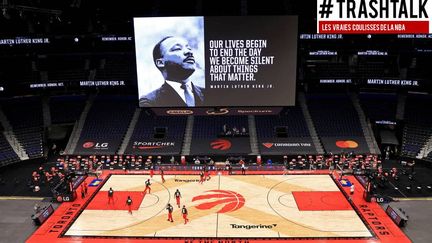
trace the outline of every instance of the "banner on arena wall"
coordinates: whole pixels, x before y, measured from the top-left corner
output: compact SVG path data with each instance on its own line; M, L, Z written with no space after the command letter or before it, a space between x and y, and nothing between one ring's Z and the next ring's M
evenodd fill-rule
M249 138L241 137L222 137L224 138L192 139L191 148L191 154L196 155L233 155L250 154L251 150Z
M139 103L139 107L237 107L254 106L258 107L275 106L291 106L295 104L298 26L298 16L281 15L279 16L223 16L137 17L133 19L136 60L137 82ZM174 68L169 65L156 65L155 60L164 61L164 56L155 58L153 54L158 55L160 50L167 48L184 53L181 47L187 47L188 57L181 58L182 64ZM194 102L184 100L178 94L174 93L165 76L176 77L178 83L182 78L190 80L189 84L193 86ZM178 26L187 26L187 28L178 28Z
M157 139L149 138L151 139L134 140L130 140L130 141L125 152L126 154L147 155L177 155L181 153L182 145L182 141L177 140L173 139Z
M350 137L346 136L344 137L322 137L320 138L326 152L336 153L340 153L344 152L346 153L350 152L359 153L370 153L370 151L366 141L364 137Z
M373 87L388 87L404 89L415 89L428 87L431 85L425 80L415 79L394 79L372 78L361 79L341 78L323 78L321 79L312 80L312 81L321 85L351 85Z
M121 144L120 140L109 139L99 140L88 138L81 138L78 143L75 149L74 154L90 155L97 154L115 154L119 148Z
M227 107L224 108L216 108L218 109L212 108L153 108L152 110L156 115L161 116L175 116L188 115L212 116L235 115L275 115L279 114L283 107L245 107L243 108Z
M296 154L316 154L317 152L315 147L311 138L300 137L298 138L276 138L260 139L259 146L260 153L263 155L273 155Z

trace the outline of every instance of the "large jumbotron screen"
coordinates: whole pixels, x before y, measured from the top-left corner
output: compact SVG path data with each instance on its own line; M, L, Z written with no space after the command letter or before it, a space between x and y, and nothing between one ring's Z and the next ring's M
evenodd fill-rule
M137 68L139 102L141 107L207 107L230 106L290 106L295 104L298 22L296 16L244 16L242 17L150 17L134 18L135 41Z

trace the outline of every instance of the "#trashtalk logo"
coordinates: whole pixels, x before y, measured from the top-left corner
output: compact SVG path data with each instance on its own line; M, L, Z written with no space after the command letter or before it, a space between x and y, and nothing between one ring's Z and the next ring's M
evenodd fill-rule
M230 141L225 139L218 139L210 143L212 149L225 151L226 150L230 149L232 145Z
M197 197L192 198L192 202L203 200L207 201L197 205L194 207L201 210L207 210L213 208L217 206L224 206L216 213L223 213L232 212L237 210L244 206L245 202L245 198L240 194L233 191L225 190L210 190L204 192L209 194L195 196ZM217 199L215 200L208 200L210 199Z
M432 23L431 19L432 13L432 1L426 0L359 0L317 0L317 33L324 34L418 34L425 34L432 33Z

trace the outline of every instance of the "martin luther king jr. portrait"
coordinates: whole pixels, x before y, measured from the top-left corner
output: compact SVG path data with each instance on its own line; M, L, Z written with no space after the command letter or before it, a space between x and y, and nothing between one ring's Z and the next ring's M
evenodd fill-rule
M163 26L161 33L151 35L147 32L145 40L143 35L139 36L141 30L136 29L143 26L137 23L137 19L133 20L135 24L136 42L139 97L139 103L140 107L188 107L203 106L205 97L204 94L205 89L204 70L204 51L203 22L201 17L171 17L167 18L138 18L150 21L159 20L154 24L152 29L158 29L154 26ZM176 28L169 30L171 26L176 26ZM158 76L155 74L154 70L158 70ZM144 72L139 72L143 69L147 70ZM138 46L143 46L141 51ZM144 45L140 40L146 42ZM150 67L154 69L150 72ZM147 56L142 55L144 52ZM151 63L147 60L151 59Z

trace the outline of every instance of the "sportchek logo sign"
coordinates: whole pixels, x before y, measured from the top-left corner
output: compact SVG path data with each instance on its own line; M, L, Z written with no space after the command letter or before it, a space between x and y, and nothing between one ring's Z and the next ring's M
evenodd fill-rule
M88 149L103 150L107 150L109 147L109 143L107 142L102 142L102 143L90 141L87 141L83 143L82 146L84 149Z
M144 150L159 149L169 147L173 147L175 146L175 142L163 142L157 141L159 142L155 142L147 141L149 142L143 141L134 141L132 148L135 149Z
M284 142L280 142L276 143L266 142L261 144L268 149L279 147L310 147L312 146L311 143L300 143Z
M432 1L428 0L317 0L317 33L340 34L404 34L423 34L432 33Z
M223 213L232 212L237 210L244 206L245 202L245 198L240 194L236 192L227 190L211 190L204 192L208 194L206 194L197 196L192 199L192 202L197 201L205 201L194 207L201 210L208 210L217 206L221 206L223 207L216 212L219 213Z

